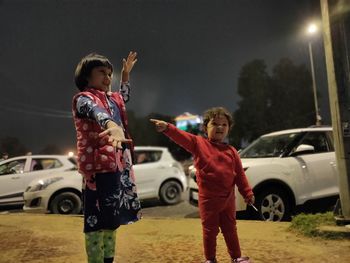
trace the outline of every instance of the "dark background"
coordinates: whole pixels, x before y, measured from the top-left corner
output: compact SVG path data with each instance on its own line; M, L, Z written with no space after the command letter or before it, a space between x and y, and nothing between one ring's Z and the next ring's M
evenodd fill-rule
M320 20L319 1L271 0L218 0L214 1L186 0L127 0L123 1L41 0L0 0L0 83L1 87L0 104L0 116L1 120L0 139L9 136L18 138L29 150L35 153L49 144L57 145L64 151L75 150L75 133L71 116L71 98L77 91L73 82L74 69L81 58L91 52L97 52L109 57L115 67L116 77L114 89L118 86L121 61L131 50L137 51L139 60L131 75L132 98L126 107L138 116L144 116L153 113L175 116L187 111L199 115L208 107L223 105L233 112L237 109L237 103L240 99L237 93L237 80L241 67L253 59L264 59L270 70L282 57L288 57L298 64L305 64L309 69L308 38L304 33L308 21ZM327 85L322 37L318 35L313 40L315 70L323 123L330 124Z

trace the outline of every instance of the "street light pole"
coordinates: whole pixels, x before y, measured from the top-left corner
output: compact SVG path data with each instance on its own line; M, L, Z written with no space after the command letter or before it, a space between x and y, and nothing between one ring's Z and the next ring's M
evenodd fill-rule
M312 45L310 40L309 43L309 51L311 70L312 80L313 92L314 96L314 100L316 119L316 124L317 126L321 125L321 118L318 106L317 95L316 84L314 66L313 60Z

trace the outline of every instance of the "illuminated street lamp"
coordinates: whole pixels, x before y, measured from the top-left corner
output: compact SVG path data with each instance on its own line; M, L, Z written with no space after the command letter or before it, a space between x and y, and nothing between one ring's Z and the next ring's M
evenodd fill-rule
M314 99L315 108L316 118L316 125L321 125L321 120L322 120L319 109L318 104L317 97L316 84L314 66L313 60L312 45L311 41L310 39L308 44L309 46L309 52L311 68L312 80L313 89ZM310 24L307 29L307 33L310 35L311 35L315 34L318 30L317 26L314 24Z

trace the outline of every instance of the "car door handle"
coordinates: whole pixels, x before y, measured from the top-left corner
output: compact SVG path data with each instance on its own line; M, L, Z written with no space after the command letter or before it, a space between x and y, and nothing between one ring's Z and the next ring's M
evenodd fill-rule
M160 169L165 169L167 167L163 165L162 165L157 167Z
M11 179L19 179L21 177L18 176L14 176L16 177L11 177Z
M336 167L336 163L332 161L330 163L331 166Z

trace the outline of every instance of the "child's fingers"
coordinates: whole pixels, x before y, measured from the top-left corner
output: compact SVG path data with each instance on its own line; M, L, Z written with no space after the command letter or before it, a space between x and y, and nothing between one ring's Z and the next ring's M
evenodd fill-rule
M108 142L112 144L113 147L120 149L122 149L122 143L126 143L128 144L132 143L132 140L130 139L118 139L120 140L110 137L109 136Z
M133 142L132 139L121 139L123 140L118 140L118 142L128 143L129 144Z
M155 124L160 123L158 122L162 122L160 120L156 119L150 119L151 122Z
M255 197L253 196L249 196L251 197L247 197L245 200L246 203L250 205L255 203Z
M110 131L108 129L104 131L100 133L99 132L99 137L103 137L109 135L110 135Z
M137 54L136 52L130 51L128 55L127 60L133 62L135 64L137 60L136 58Z
M115 143L114 147L119 148L117 149L122 149L123 147L122 148L122 143L128 143L128 144L132 143L132 140L130 139L121 139L123 140L118 140L114 141Z
M137 56L137 52L131 51L130 50L129 56L133 58L135 58Z
M108 142L112 142L116 141L115 142L127 143L129 143L127 144L132 143L132 139L118 139L111 137L109 137Z
M114 146L115 146L117 141L115 140L111 137L109 137L108 140L108 142L112 144Z
M122 144L119 140L116 145L117 150L118 149L122 149Z
M161 120L154 119L150 119L151 122L155 124L156 131L159 132L164 132L162 131L166 130L168 124L166 124L168 123Z

